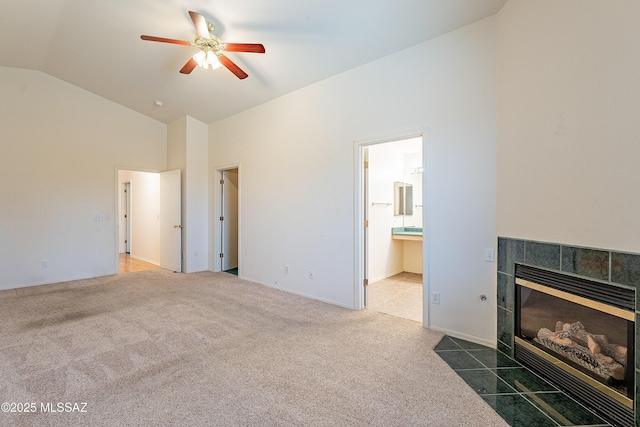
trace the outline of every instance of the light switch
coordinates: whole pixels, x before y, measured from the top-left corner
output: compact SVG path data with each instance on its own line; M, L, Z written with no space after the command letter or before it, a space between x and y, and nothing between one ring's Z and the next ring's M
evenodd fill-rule
M494 249L492 248L485 248L485 261L488 262L494 262Z

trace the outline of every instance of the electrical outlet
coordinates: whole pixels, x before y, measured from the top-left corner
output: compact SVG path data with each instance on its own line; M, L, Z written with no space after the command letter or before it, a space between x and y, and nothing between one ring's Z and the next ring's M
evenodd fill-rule
M313 279L315 278L315 274L313 270L309 270L309 279Z
M48 268L49 264L48 266L48 260L43 260L41 264L41 267L44 268Z
M431 297L431 302L434 304L440 304L440 293L438 292L432 292Z
M288 265L285 265L285 274L290 274L290 269Z

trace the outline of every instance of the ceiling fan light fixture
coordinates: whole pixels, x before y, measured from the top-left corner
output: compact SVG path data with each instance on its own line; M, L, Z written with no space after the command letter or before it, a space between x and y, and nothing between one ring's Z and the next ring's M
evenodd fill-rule
M193 57L193 58L200 67L207 69L217 69L222 65L218 59L217 55L212 51L210 50L206 52L203 50L198 51Z
M199 66L204 68L207 66L206 59L206 54L203 50L199 51L194 55L193 54L193 58Z
M206 56L207 58L207 62L209 65L211 69L216 69L222 66L222 65L219 60L217 55L212 51L208 51Z

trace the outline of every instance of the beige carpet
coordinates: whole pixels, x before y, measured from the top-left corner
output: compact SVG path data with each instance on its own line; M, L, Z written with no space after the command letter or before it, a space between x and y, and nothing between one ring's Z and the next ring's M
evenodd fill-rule
M498 426L507 425L431 350L443 335L423 329L418 323L370 311L357 312L253 284L224 273L174 274L163 269L80 281L0 292L0 402L35 403L36 413L0 413L0 426L116 426L138 425L179 426L369 426ZM67 408L86 412L41 412L50 409L61 409Z

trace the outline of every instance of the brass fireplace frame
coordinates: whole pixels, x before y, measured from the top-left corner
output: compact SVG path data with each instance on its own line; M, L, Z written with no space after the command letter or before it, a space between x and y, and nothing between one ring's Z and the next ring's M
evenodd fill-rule
M633 400L628 397L592 378L584 373L525 340L515 335L514 339L516 344L518 344L552 364L586 383L601 392L629 408L633 409L634 404ZM516 277L515 282L518 285L590 308L609 314L628 321L635 323L635 313L633 312L566 292L535 283L528 280Z

